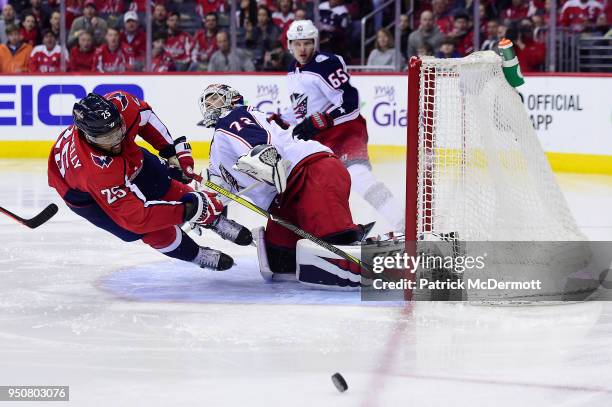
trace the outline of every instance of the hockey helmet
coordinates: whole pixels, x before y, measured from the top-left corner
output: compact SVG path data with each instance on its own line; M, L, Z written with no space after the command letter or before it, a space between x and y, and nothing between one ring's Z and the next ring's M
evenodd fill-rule
M287 32L287 38L289 45L294 40L305 40L310 39L314 40L315 44L315 49L317 49L319 44L319 33L317 28L311 20L298 20L291 23ZM289 47L289 48L291 52L291 47Z
M94 93L90 93L84 98L74 104L72 113L74 124L84 134L87 141L96 146L104 148L112 147L120 144L124 137L126 132L125 125L116 106L110 101L99 95Z
M199 105L203 120L197 124L205 127L214 127L219 119L237 106L244 104L243 96L236 89L224 84L211 84L203 91L199 98Z

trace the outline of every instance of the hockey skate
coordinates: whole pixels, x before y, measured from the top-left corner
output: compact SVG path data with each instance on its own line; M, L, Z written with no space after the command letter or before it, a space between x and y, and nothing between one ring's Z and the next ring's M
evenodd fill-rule
M250 230L238 223L222 215L221 215L210 225L205 227L213 231L225 240L228 240L242 246L250 245L253 241L252 234Z
M233 259L229 256L217 250L211 249L207 247L200 247L198 253L192 262L198 265L202 268L206 268L218 271L226 270L232 267L234 263Z

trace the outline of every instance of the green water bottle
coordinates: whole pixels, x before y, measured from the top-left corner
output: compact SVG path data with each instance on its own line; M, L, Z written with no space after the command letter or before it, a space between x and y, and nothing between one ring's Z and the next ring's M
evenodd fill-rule
M505 78L512 87L517 87L523 85L525 81L520 69L519 62L514 50L512 41L504 38L499 42L498 46L500 55L502 58L502 68Z

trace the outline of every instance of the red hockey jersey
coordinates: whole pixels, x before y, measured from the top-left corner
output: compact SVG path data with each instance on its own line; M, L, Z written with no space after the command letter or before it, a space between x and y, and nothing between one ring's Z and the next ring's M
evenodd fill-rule
M56 45L50 52L45 45L37 45L32 51L28 63L29 72L38 73L59 72L61 69L61 49L59 45Z
M134 55L134 57L139 59L144 58L145 54L146 46L146 35L145 30L139 29L134 36L128 37L125 31L121 31L120 38L121 43L127 47L131 47L132 52Z
M174 141L164 124L159 120L147 103L126 92L118 91L104 95L116 105L126 126L127 133L122 143L122 153L117 156L110 156L90 145L73 125L64 130L60 135L51 151L48 162L48 182L64 199L71 190L88 193L103 210L120 226L135 233L142 234L183 223L184 206L181 202L167 201L146 201L136 185L131 183L141 170L143 159L142 149L134 142L137 134L159 151Z
M190 62L191 58L192 39L190 35L183 31L179 31L168 35L165 46L166 51L169 52L172 57L176 63L186 63Z
M218 47L215 34L210 37L206 36L206 30L198 30L195 34L193 40L193 46L191 52L193 62L202 61L209 61L213 53L218 50Z
M83 52L80 50L78 44L71 49L70 54L68 68L69 71L80 71L84 72L91 71L93 63L95 52L94 48L88 52Z
M563 5L559 22L561 26L567 27L571 27L579 32L584 29L587 24L594 24L599 14L604 11L603 5L597 1L591 0L584 3L578 0L570 0Z
M134 56L131 49L123 44L120 44L114 52L110 50L107 44L104 44L97 48L93 60L92 71L103 72L122 72L131 70L134 62Z

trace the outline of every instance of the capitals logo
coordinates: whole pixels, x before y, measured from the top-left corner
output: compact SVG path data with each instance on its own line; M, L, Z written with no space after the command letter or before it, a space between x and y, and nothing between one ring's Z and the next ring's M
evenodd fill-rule
M111 164L113 160L113 158L108 156L99 156L92 153L91 152L91 156L93 161L95 165L103 169L106 168L110 167Z
M290 97L292 104L293 109L297 120L301 120L306 117L307 113L308 96L304 94L293 93Z

